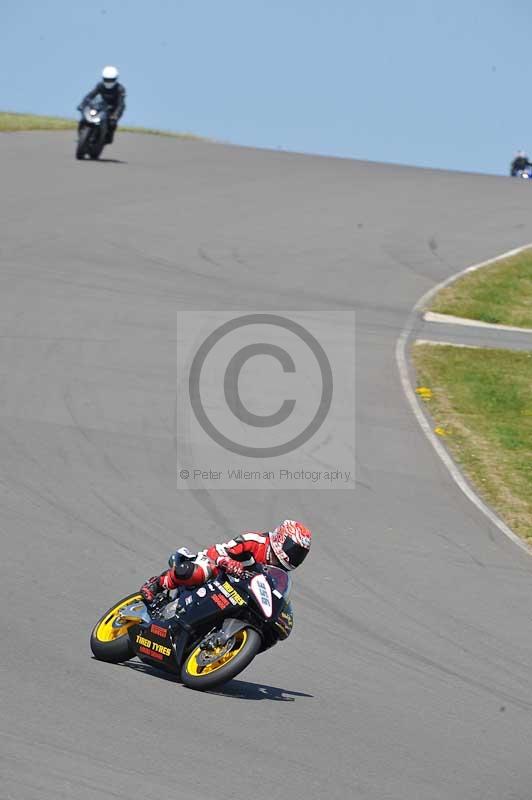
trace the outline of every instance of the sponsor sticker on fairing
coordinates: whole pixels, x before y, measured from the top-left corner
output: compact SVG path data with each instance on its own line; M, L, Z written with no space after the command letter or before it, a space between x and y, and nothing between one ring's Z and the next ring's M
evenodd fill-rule
M242 597L227 580L220 587L221 592L228 598L233 605L245 605L245 601Z
M136 637L136 642L140 645L139 650L144 654L162 661L164 656L170 656L171 652L170 648L148 639L139 634Z
M263 575L257 575L251 580L250 587L265 616L269 619L272 615L272 596L269 584Z
M230 605L230 601L225 597L221 594L213 594L211 598L222 611Z

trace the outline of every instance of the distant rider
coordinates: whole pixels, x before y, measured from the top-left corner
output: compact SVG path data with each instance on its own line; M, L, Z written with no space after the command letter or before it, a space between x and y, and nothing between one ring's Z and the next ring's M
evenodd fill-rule
M200 585L216 576L220 569L237 578L242 578L256 564L267 564L279 567L287 571L295 569L303 562L310 549L312 534L301 522L286 520L270 532L260 533L246 532L223 544L217 544L196 554L192 553L186 548L180 548L169 559L170 568L160 575L151 578L141 587L140 592L147 604L151 603L159 593L183 586L190 587Z
M83 99L78 107L79 111L99 94L106 103L109 109L109 126L107 135L106 144L111 144L113 140L118 121L123 114L125 109L125 103L126 91L124 86L118 82L119 73L116 67L112 66L106 66L102 71L102 79Z
M510 172L510 176L516 176L518 172L525 170L527 167L532 166L525 151L519 150L514 158L511 165Z

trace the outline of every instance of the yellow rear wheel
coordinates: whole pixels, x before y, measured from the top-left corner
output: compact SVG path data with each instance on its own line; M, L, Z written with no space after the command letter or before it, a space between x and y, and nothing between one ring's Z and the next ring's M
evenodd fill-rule
M137 623L129 621L121 622L120 613L123 608L136 602L143 605L143 601L141 595L137 593L125 597L105 613L96 624L92 632L90 642L92 652L97 659L109 662L116 663L127 660L135 654L128 636L129 629Z

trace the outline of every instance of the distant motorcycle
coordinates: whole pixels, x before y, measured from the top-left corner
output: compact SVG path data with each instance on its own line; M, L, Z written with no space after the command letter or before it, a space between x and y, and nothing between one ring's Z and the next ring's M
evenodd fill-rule
M119 601L101 617L92 631L90 643L93 654L99 660L117 663L136 657L146 663L172 673L190 688L202 690L210 689L232 679L248 665L256 655L288 637L293 627L293 614L290 602L291 578L286 572L273 566L262 567L255 564L253 572L243 579L237 579L222 572L218 577L194 589L180 588L174 600L165 592L148 607L137 592Z
M81 111L82 116L79 127L78 140L76 148L76 158L80 160L85 158L87 154L91 160L98 159L105 145L108 133L109 125L109 113L107 105L103 99L98 97L84 106Z
M532 166L528 166L523 169L515 171L513 174L514 177L516 177L527 180L532 180Z

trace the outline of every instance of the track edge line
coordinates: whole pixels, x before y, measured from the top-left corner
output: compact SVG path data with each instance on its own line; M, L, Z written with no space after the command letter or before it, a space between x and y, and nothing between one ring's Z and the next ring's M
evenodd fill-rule
M416 321L427 304L436 293L467 273L472 272L501 260L520 253L532 247L532 242L520 247L512 249L492 258L467 267L431 288L419 299L413 308L401 333L397 340L395 351L396 361L403 390L413 413L426 437L447 469L454 481L465 495L488 519L495 526L509 539L528 555L532 555L532 548L513 532L509 526L485 503L469 484L459 468L443 445L437 438L432 429L415 393L410 374L407 347Z

